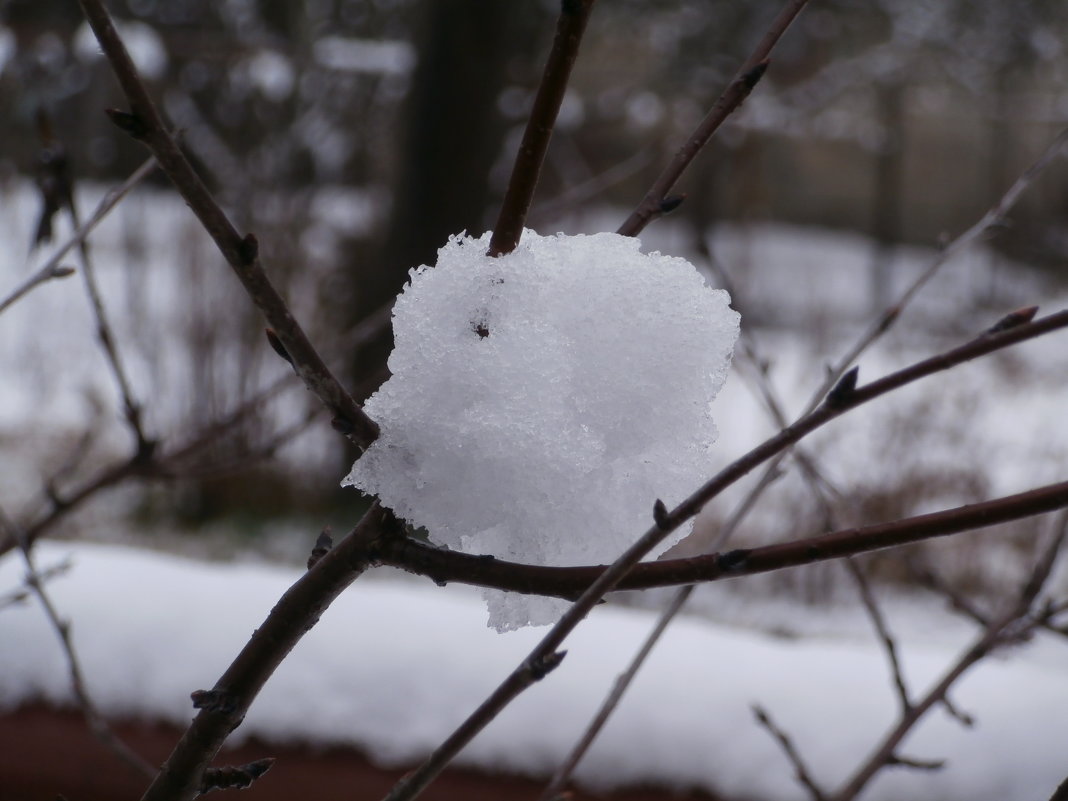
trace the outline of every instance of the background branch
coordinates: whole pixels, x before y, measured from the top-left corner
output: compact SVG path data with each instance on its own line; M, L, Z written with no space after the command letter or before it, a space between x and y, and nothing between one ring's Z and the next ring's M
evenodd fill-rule
M793 766L797 780L806 790L814 801L825 801L826 796L811 776L799 752L788 735L774 723L768 712L758 705L754 705L752 709L757 722L767 730L780 746L787 758Z
M365 448L378 436L378 427L348 393L325 364L266 275L258 256L258 243L253 235L241 236L216 202L165 126L107 12L100 0L79 0L82 9L127 98L131 112L111 112L113 122L146 146L215 242L253 302L265 317L284 347L303 382L334 415L338 427L360 448Z
M563 0L553 43L516 158L511 175L489 246L489 255L498 256L512 252L519 242L544 159L578 51L595 0Z
M1055 530L1045 551L1040 557L1027 581L1008 609L994 619L972 645L963 652L957 661L926 695L905 712L898 723L871 755L839 791L830 797L830 801L852 801L878 772L889 764L907 764L908 760L898 757L896 750L907 734L933 706L944 701L949 689L967 670L990 654L994 649L1008 641L1013 641L1023 633L1037 626L1039 621L1031 617L1032 607L1050 574L1068 533L1068 515L1061 514L1055 524Z
M808 0L788 0L759 43L705 117L654 183L643 199L623 224L617 229L617 233L628 236L636 236L654 219L663 213L663 205L670 191L722 123L738 108L762 76L767 67L770 52L805 5Z
M44 585L45 578L37 569L30 546L22 532L4 511L0 508L0 526L8 536L16 540L26 568L26 585L39 602L58 638L67 663L72 691L76 704L93 736L117 757L143 777L152 778L156 773L156 769L116 735L94 703L85 680L79 659L70 636L70 624L61 618Z
M141 801L189 801L199 794L205 770L231 732L239 726L253 700L271 675L301 637L312 628L329 604L369 566L378 541L398 532L391 516L375 504L348 535L322 557L285 593L212 689L194 693L194 705L200 710L144 795Z

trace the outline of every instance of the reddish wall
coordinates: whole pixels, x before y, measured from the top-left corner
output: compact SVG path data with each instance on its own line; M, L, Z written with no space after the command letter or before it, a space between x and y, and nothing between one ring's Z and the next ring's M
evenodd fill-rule
M146 783L91 736L79 714L34 705L0 716L0 801L54 801L59 793L71 801L120 801L139 799ZM226 752L222 764L241 764L268 756L277 757L276 766L249 790L211 793L210 799L237 801L379 801L404 771L377 769L355 750L338 750L316 753L306 749L282 748L252 742ZM421 797L427 801L535 801L544 784L510 776L494 776L467 770L449 770ZM164 760L181 733L175 727L123 721L114 727L122 739L155 764ZM654 790L635 790L611 795L611 801L716 801L710 796L698 793L681 796ZM594 801L600 797L576 792L575 801Z

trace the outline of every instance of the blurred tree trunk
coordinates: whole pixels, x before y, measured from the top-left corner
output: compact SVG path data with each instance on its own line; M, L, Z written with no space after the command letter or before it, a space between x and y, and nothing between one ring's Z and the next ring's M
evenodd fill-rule
M498 0L423 0L415 38L418 59L404 113L403 130L390 217L378 257L351 268L354 320L359 320L391 300L401 290L410 268L432 262L449 235L461 232L482 233L491 193L487 182L490 170L500 153L506 125L497 108L497 98L506 85L509 62L515 55L530 55L531 45L541 39L516 17L530 18L530 14ZM367 395L368 383L376 383L392 345L391 331L386 331L355 353L354 384L358 395Z

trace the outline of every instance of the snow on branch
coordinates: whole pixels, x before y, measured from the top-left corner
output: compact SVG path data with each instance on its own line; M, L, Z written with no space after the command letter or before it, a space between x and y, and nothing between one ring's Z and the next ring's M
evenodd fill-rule
M740 320L725 292L708 288L693 266L679 258L640 253L638 240L613 234L543 237L527 230L517 250L496 258L486 255L489 233L478 239L456 237L440 250L437 266L417 268L394 308L395 348L388 363L393 377L367 402L366 410L381 425L381 435L356 464L345 482L378 497L401 518L426 529L435 542L456 550L540 565L611 561L647 523L657 499L677 504L710 470L709 450L717 435L709 406L725 379ZM500 630L553 622L566 607L559 602L492 594L489 623ZM689 530L689 524L659 545L658 553Z

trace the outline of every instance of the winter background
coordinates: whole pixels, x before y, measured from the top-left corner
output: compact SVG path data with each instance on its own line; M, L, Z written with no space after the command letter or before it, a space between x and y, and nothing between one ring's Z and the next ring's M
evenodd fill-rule
M1027 2L1004 18L993 4L963 4L983 10L974 26L956 4L881 3L888 31L872 31L833 2L784 47L765 93L756 93L713 149L679 213L654 224L642 237L642 252L686 257L715 288L728 276L742 324L789 416L800 413L824 372L880 309L937 257L939 239L971 224L1068 118L1059 18ZM188 721L190 689L210 684L291 581L323 524L347 531L361 503L355 489L338 487L352 462L283 363L264 346L262 329L183 203L158 183L145 183L106 220L91 241L106 302L150 432L174 443L266 387L277 387L255 416L175 481L120 485L69 517L37 551L40 567L71 563L48 587L73 632L93 696L106 714ZM332 363L344 368L368 326L328 317L352 297L337 276L386 252L398 263L393 286L460 229L485 230L484 216L432 231L417 257L390 240L379 252L366 245L410 205L397 172L406 152L391 133L400 99L415 95L422 41L377 5L362 18L346 4L292 4L308 22L291 48L245 3L220 4L221 25L239 43L227 60L210 50L181 55L181 28L151 3L129 3L133 52L235 214L257 231L288 298ZM895 720L896 704L884 655L842 568L823 566L700 588L577 773L592 788L647 782L762 799L804 798L782 753L749 711L758 702L791 734L818 780L835 787ZM530 648L539 630L494 634L478 592L375 571L346 592L273 679L236 736L356 746L384 764L408 764L436 745ZM1046 337L911 387L838 420L805 445L839 492L844 521L898 518L1063 480L1068 446L1064 334ZM710 29L694 4L669 3L653 14L638 54L614 53L636 7L625 2L593 37L564 109L533 224L540 234L613 231L734 61L694 48L703 35L742 48L760 20L737 9ZM47 506L41 487L93 433L80 468L121 458L130 444L77 275L41 287L0 316L0 507L17 519ZM904 754L948 761L941 772L882 771L865 799L1045 799L1068 772L1064 677L1068 640L1042 634L973 668L950 695L977 723L969 730L936 708L907 739ZM27 122L34 99L12 85L41 90L76 136L76 162L92 177L77 186L83 216L142 154L92 122L112 99L92 75L103 67L83 26L28 36L10 20L0 31L0 100L24 131L0 180L0 294L28 274L50 249L27 252L40 202L26 173L36 144ZM970 338L1019 305L1065 308L1061 172L1037 185L1017 220L942 269L883 341L860 360L862 382ZM505 712L460 758L464 764L544 777L555 768L649 627L666 592L618 598L578 629L561 668ZM938 599L908 584L904 557L892 552L870 563L914 693L931 685L976 634ZM39 609L27 604L0 609L0 712L34 700L72 704L62 651ZM912 552L977 597L994 597L1019 585L1030 563L1042 523L968 534ZM720 434L708 455L709 474L775 431L738 358L711 410ZM822 521L805 483L790 469L737 535L737 544L779 541L821 531ZM519 54L490 105L506 122L483 167L498 187L530 98ZM896 226L869 225L872 165L893 154L892 133L906 140ZM750 486L743 482L705 510L685 548L703 548ZM464 182L449 178L435 191L424 171L424 194L459 215ZM12 554L0 561L0 594L18 588L24 568ZM1051 585L1063 594L1068 578L1059 567ZM893 116L895 90L909 101Z

